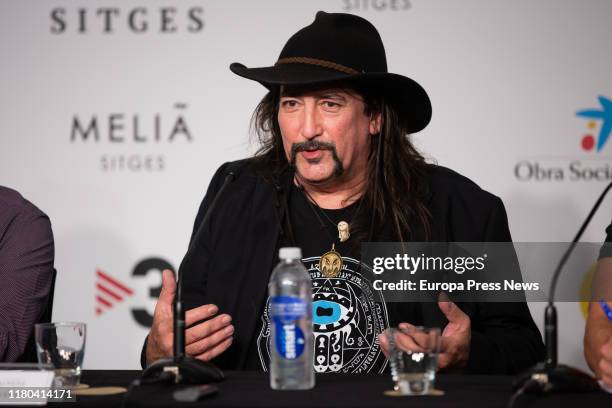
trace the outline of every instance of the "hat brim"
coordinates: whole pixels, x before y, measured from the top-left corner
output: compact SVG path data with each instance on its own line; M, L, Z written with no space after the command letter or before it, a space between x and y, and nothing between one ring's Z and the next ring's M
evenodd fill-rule
M425 90L416 81L401 75L390 73L369 73L349 74L336 70L309 64L281 64L269 67L249 68L239 63L231 63L230 70L239 76L259 82L269 89L275 86L284 85L315 85L343 81L367 82L379 88L381 92L385 97L387 102L393 104L398 111L402 124L408 133L415 133L425 128L431 119L432 109L430 100Z

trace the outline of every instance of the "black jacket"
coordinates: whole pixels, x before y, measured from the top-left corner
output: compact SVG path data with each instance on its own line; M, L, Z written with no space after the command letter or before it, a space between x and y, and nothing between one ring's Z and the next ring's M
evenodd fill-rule
M185 263L183 273L183 302L186 310L207 303L216 304L221 312L231 314L235 328L233 345L213 362L223 369L243 369L266 300L269 275L276 263L277 248L286 240L287 228L283 221L283 200L292 180L292 174L286 174L275 181L267 181L256 172L251 159L223 164L215 173L199 209L194 225L194 234L230 170L236 174L235 180L223 191L197 245L199 249ZM504 206L499 198L481 189L468 179L446 168L430 165L427 172L428 192L426 201L431 215L429 242L509 242L511 238ZM471 351L465 372L478 373L511 374L525 369L543 358L544 349L540 334L525 303L465 303L458 306L471 317L472 330ZM388 307L400 321L408 321L413 324L444 327L447 321L435 303L409 304L388 303ZM417 238L423 232L415 228ZM400 323L390 319L391 326Z

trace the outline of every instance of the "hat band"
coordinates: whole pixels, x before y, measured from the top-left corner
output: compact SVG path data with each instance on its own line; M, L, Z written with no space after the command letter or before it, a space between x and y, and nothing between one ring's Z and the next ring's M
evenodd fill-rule
M306 57L286 57L278 60L274 65L295 63L302 64L307 64L319 66L332 69L349 74L359 74L360 72L352 68L339 64L329 61L318 59Z

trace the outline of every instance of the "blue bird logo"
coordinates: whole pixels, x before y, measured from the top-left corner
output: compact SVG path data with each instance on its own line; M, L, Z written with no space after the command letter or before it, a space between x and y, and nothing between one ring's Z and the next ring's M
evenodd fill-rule
M602 120L602 123L597 141L596 150L598 152L602 150L610 136L612 129L612 101L604 96L599 96L598 99L602 108L601 110L591 109L581 110L575 113L577 116L590 119L597 119ZM586 150L591 150L595 143L592 135L585 135L582 141L582 147ZM596 124L592 121L588 123L590 128L594 128Z

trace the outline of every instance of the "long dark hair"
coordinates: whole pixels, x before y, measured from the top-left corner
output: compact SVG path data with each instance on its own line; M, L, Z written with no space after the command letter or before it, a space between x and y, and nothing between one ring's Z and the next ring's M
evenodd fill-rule
M376 94L374 88L366 85L353 83L354 84L342 84L341 88L347 88L361 96L365 103L365 115L378 113L382 115L381 132L371 137L371 145L367 165L367 180L351 225L351 236L356 238L354 242L370 240L381 231L385 222L390 222L395 240L404 241L415 239L414 232L415 227L422 227L426 239L429 234L429 212L424 202L427 187L425 173L427 165L423 157L412 144L393 106L387 103L384 98ZM256 107L251 122L251 126L261 145L255 154L256 167L264 177L271 179L288 170L290 166L284 151L281 133L277 118L280 98L280 87L275 87L268 92Z

